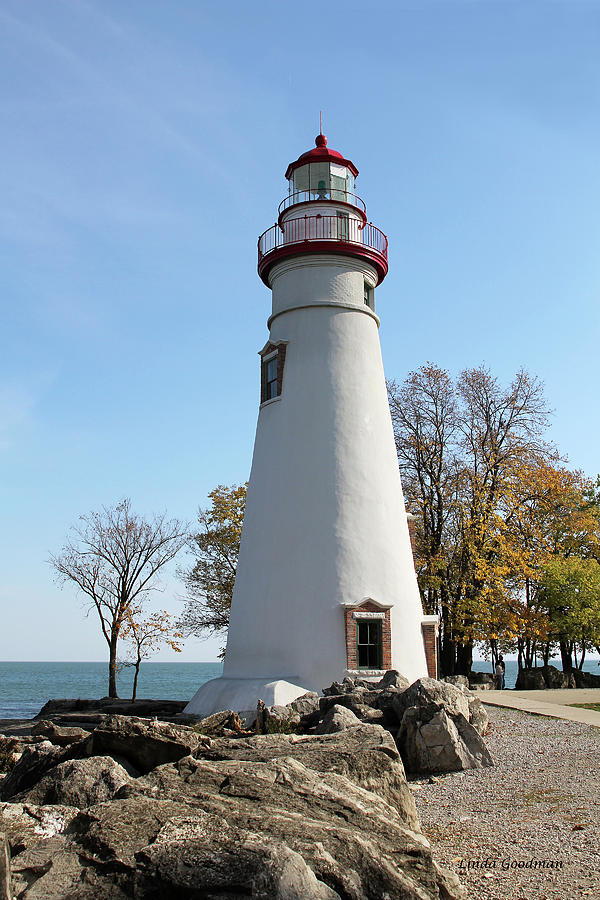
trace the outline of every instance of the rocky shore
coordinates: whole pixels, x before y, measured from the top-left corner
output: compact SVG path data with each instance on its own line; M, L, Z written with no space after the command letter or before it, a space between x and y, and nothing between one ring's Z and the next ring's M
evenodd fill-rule
M390 672L376 685L350 678L325 690L322 697L310 693L286 707L258 707L256 721L245 725L229 710L192 725L178 723L175 709L161 710L166 719L118 714L109 704L52 703L26 733L15 726L0 747L8 771L0 786L0 898L4 898L251 897L311 900L383 900L389 898L458 900L465 896L457 877L438 865L421 828L405 770L425 772L465 770L493 764L482 736L488 721L480 702L464 687L423 679L410 686L397 672Z

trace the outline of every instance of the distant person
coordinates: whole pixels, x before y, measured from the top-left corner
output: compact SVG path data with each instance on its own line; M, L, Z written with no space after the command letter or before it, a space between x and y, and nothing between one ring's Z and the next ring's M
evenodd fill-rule
M497 685L497 689L502 690L505 688L505 665L502 654L500 654L497 661L495 668L496 677Z

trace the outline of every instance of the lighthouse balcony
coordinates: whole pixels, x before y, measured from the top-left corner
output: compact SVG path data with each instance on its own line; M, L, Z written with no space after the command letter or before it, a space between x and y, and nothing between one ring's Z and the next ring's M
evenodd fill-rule
M329 188L322 181L323 187L312 190L302 190L291 193L280 203L278 211L280 224L285 213L293 207L308 204L312 204L327 201L346 207L351 207L354 211L358 210L365 224L367 220L366 213L366 203L357 195L345 190Z
M361 218L355 218L338 211L336 215L326 215L319 213L292 218L288 218L266 230L258 239L258 272L263 281L268 285L268 274L273 265L278 261L286 257L308 253L334 253L362 258L371 263L377 271L380 283L388 272L387 252L388 248L386 235L371 223L365 224Z

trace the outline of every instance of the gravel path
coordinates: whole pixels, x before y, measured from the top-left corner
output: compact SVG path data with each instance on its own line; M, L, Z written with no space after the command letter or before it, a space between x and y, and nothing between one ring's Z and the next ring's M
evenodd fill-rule
M500 708L486 707L491 722L486 740L495 762L495 767L439 777L432 784L419 780L411 783L424 831L431 841L437 861L458 874L471 900L569 900L581 897L600 898L600 728L562 720L556 720Z

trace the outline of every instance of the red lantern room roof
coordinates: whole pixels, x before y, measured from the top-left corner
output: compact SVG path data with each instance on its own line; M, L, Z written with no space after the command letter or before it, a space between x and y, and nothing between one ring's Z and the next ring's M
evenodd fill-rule
M355 177L358 175L358 170L354 164L349 160L344 158L339 152L327 148L327 139L325 135L319 133L315 140L316 147L304 153L294 162L290 162L285 174L286 179L290 178L294 170L302 166L310 163L325 162L332 162L338 165L345 166L350 170Z

